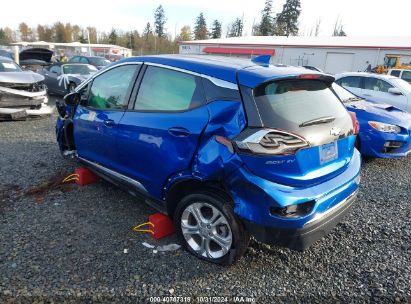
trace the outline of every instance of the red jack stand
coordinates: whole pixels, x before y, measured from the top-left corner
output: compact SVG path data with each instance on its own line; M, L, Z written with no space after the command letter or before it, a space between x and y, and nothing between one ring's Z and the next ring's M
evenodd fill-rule
M161 213L156 213L149 216L149 221L145 223L140 224L134 227L133 226L133 230L137 232L147 232L151 233L152 237L155 239L159 239L165 237L174 233L175 229L173 222L169 217ZM150 229L142 228L141 227L148 225Z
M75 169L75 175L76 173L78 178L74 181L80 186L83 186L97 182L100 180L100 177L93 173L92 171L85 167L79 167Z
M172 234L175 232L175 229L173 221L167 216L161 213L156 213L154 214L149 216L149 222L153 224L152 229L153 233L152 234L153 238L158 239L159 239Z

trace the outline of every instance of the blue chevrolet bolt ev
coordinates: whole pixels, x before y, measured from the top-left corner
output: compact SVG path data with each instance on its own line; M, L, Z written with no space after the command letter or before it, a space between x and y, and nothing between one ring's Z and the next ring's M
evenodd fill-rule
M143 197L146 202L173 218L177 232L188 251L200 258L219 264L232 264L245 253L251 235L262 242L303 250L332 229L348 211L355 200L360 180L360 154L354 147L357 132L355 116L351 116L331 89L334 77L300 68L269 65L269 57L255 57L253 61L223 57L165 55L127 58L109 66L79 86L76 91L65 97L65 104L58 104L59 116L56 129L58 143L63 155L72 155L99 175L134 195Z
M404 157L411 153L411 114L401 110L393 106L386 104L374 103L366 101L359 97L354 95L344 88L335 83L331 86L337 95L342 101L348 110L355 113L360 125L360 131L357 137L356 144L357 148L363 156L379 158L395 158Z

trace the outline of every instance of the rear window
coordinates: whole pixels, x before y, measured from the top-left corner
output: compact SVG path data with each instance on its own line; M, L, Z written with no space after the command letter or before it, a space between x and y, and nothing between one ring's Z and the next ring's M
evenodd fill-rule
M411 71L403 71L402 77L401 78L408 82L411 82Z
M111 62L107 60L104 58L92 57L90 58L89 59L90 63L96 66L105 66L109 64Z
M340 118L347 115L346 109L326 83L316 80L287 80L283 81L273 82L261 86L256 89L254 93L257 106L264 124L267 127L283 129L296 129L301 124L308 121L329 116Z
M360 86L361 78L356 76L349 76L340 79L336 81L338 84L344 87L347 87L360 88Z

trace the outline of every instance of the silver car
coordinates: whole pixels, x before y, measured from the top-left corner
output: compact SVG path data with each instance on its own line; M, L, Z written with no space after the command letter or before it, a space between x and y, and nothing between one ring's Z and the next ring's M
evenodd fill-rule
M368 101L379 103L389 104L404 111L411 112L411 85L405 81L394 76L368 73L353 72L351 73L344 73L336 75L336 83L344 87L356 95Z

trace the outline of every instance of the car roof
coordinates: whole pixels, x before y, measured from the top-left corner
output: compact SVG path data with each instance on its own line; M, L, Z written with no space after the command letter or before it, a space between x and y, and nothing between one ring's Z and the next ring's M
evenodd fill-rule
M335 78L338 79L343 77L352 76L370 77L374 78L385 79L385 80L390 79L394 79L398 77L396 77L391 75L379 74L374 73L358 72L344 72L346 73L342 73L335 75Z
M286 66L284 65L262 65L254 63L251 59L247 59L219 56L201 55L164 55L131 57L125 58L112 64L116 65L128 62L143 62L159 64L173 67L213 77L234 83L237 83L237 79L240 84L250 87L254 87L259 84L276 78L290 76L305 74L322 74L317 72L308 70L304 68Z

